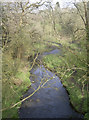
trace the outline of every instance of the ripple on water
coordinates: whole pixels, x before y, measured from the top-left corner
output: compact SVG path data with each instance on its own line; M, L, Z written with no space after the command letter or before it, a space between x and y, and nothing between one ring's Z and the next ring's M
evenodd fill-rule
M37 92L30 98L22 103L21 107L19 111L19 114L20 118L71 118L69 117L79 118L81 115L74 111L70 105L69 100L69 99L68 95L59 78L60 77L58 77L53 73L49 71L42 65L42 66L34 68L32 71L33 76L36 76L29 79L32 81L33 81L33 78L34 78L34 83L32 83L32 87L28 90L27 94L24 95L24 97L29 96L34 90L35 88L36 90L39 85L42 79L42 85L45 81L46 80L50 80L45 84L46 85Z

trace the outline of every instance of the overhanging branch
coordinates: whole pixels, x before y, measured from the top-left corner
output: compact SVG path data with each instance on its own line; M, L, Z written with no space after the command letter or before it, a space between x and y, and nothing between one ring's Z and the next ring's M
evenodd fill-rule
M86 23L82 15L81 14L81 13L78 7L75 3L73 3L75 7L76 7L81 18L85 26L86 26Z

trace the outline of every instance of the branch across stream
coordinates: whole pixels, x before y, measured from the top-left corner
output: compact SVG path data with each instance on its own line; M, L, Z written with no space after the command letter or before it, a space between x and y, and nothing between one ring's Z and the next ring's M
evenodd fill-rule
M28 96L34 92L39 86L40 84L40 89L31 97L23 102L20 109L19 110L19 114L20 118L76 118L82 118L82 115L74 111L70 104L69 97L67 93L65 88L63 86L60 80L60 78L50 71L46 69L43 65L42 65L34 67L31 71L32 75L30 78L31 82L32 82L31 87L24 96L24 98ZM59 52L61 51L57 49L52 51L47 53L47 52L42 55L55 54L61 53Z

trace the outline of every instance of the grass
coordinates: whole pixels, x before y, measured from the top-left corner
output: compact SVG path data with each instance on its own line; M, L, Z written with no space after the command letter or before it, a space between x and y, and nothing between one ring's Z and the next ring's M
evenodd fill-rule
M88 115L87 108L87 97L86 95L87 93L85 88L83 92L81 88L83 84L82 82L86 79L86 75L83 79L83 76L86 72L86 51L84 47L83 51L79 51L78 46L75 44L70 44L66 38L60 41L57 41L57 38L56 41L54 36L52 40L51 38L53 37L51 35L50 40L50 41L55 42L55 43L48 42L42 41L44 42L36 43L34 44L33 55L34 56L36 51L37 52L43 53L43 52L52 50L54 45L57 49L59 45L57 44L56 43L61 42L61 43L63 46L62 50L63 52L63 56L58 55L58 54L54 55L50 54L51 55L47 55L43 58L43 62L45 66L55 72L60 78L63 84L69 92L70 100L72 104L78 112L86 113L85 115L86 119ZM28 88L31 84L30 80L29 79L30 75L29 70L29 64L25 65L25 63L21 63L21 64L18 68L19 63L18 60L13 66L13 62L12 57L10 60L10 57L5 55L4 57L7 61L6 60L4 64L7 64L3 67L7 69L6 70L4 73L6 74L6 77L4 77L3 82L3 100L2 107L4 108L8 108L7 110L3 111L3 118L18 118L18 108L21 106L19 105L12 109L9 109L10 106L18 102L23 95L28 89ZM72 74L73 70L74 67L83 69L85 70L77 70L76 76ZM44 39L49 41L49 38L48 39L46 35ZM70 71L64 72L68 69L70 69ZM8 67L5 66L9 65L8 66ZM17 74L12 74L15 73ZM86 80L84 83L85 84ZM82 101L83 99L83 103ZM18 69L18 72L17 70Z
M37 53L37 51L41 53L45 52L50 51L53 49L53 46L57 47L59 45L56 44L44 41L42 43L42 41L39 43L35 43L34 45L34 49L38 50L36 51Z
M28 88L31 84L29 77L30 77L29 68L29 66L27 66L23 68L19 68L19 69L15 76L10 78L10 79L3 80L2 91L3 89L2 94L2 101L3 99L2 104L2 108L5 109L3 108L8 108L8 109L2 112L2 117L5 118L18 118L18 109L20 106L20 104L17 106L11 109L10 107L19 101L20 101L20 100L23 95L28 89Z
M77 111L81 113L85 114L85 118L89 119L88 118L87 105L87 94L86 85L87 81L86 70L87 67L85 63L86 59L87 58L85 53L83 52L85 51L78 52L75 48L76 45L72 45L73 51L70 49L70 51L68 50L66 50L66 46L63 47L63 55L65 56L61 56L57 54L55 55L47 55L43 58L43 62L45 66L55 72L60 78L63 84L66 88L69 94L70 100L72 104L76 110ZM73 69L71 68L75 68L75 70ZM83 89L83 85L85 86ZM77 55L79 56L76 56ZM82 69L79 69L80 68Z

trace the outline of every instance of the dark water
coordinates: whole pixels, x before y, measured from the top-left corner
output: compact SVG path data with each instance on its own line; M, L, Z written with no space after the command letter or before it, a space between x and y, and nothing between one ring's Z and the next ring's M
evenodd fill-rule
M59 54L57 53L61 54L61 50L57 49L53 50L52 51L43 53L43 55L55 54Z
M30 98L23 102L20 109L19 110L19 117L22 118L74 118L81 118L81 115L73 110L73 109L70 104L68 95L59 78L53 73L48 70L42 65L38 66L31 70L32 76L31 75L30 79L32 82L31 88L28 91L24 96L25 97L29 96L34 90L38 88L39 84L40 85L42 86L48 79L48 82L40 89ZM55 51L58 52L58 50L55 50L50 52L50 53L55 54ZM45 53L46 55L48 54L46 53Z

